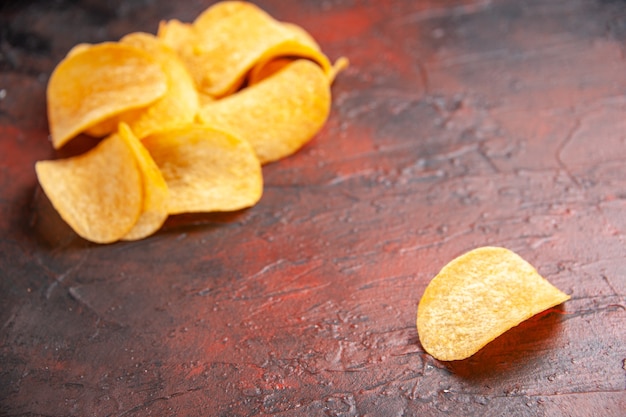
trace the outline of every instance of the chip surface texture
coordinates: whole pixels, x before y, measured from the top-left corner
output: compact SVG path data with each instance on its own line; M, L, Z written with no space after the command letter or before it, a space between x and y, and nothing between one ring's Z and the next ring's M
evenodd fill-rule
M540 275L535 268L517 254L507 249L498 247L482 247L466 253L449 262L428 285L418 305L417 328L421 344L428 353L440 360L459 360L468 358L497 337L534 315L564 302L571 297L556 288Z

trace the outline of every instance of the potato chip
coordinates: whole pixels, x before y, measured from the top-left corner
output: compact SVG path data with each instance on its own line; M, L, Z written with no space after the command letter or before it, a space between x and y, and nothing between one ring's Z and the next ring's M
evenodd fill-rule
M271 73L265 66L273 67L275 73L279 68L278 62L286 63L301 58L308 58L316 62L330 75L333 71L333 67L327 57L321 51L320 47L312 36L304 29L296 24L285 22L280 22L281 27L293 36L293 40L288 41L273 48L265 52L257 61L255 65L251 70L248 78L256 81L261 81L257 73L264 72L268 77ZM281 54L281 48L286 51ZM297 54L298 50L302 54Z
M91 128L88 133L98 136L103 136L116 131L120 122L127 123L135 135L140 139L154 132L171 129L181 125L191 123L194 119L199 107L199 101L194 82L186 68L175 52L153 35L145 33L135 32L121 38L120 43L136 47L150 54L162 66L167 79L167 93L145 108L133 109L115 116Z
M136 160L142 177L143 189L143 204L141 214L132 229L121 238L123 240L136 240L144 238L156 232L163 224L168 216L167 206L169 201L169 190L161 172L151 156L147 150L126 124L122 123L119 127L119 135L134 154Z
M262 164L280 159L295 152L311 139L323 126L330 112L331 101L330 86L324 71L317 65L307 60L300 59L294 62L270 77L237 93L201 107L199 114L200 121L206 125L230 132L235 136L249 141Z
M250 72L248 76L248 85L253 85L272 75L296 60L300 58L286 57L279 57L258 63ZM349 65L349 59L342 57L338 59L326 73L329 83L332 84L338 73L346 69Z
M290 57L279 57L257 64L250 72L248 78L248 85L250 86L256 84L278 72L287 66L295 61L295 59Z
M263 185L261 166L252 148L249 143L232 135L205 126L191 125L187 127L148 136L143 142L161 171L170 191L168 210L169 214L236 210L252 206L261 198Z
M210 7L196 18L192 25L186 25L176 21L161 24L158 36L178 52L189 69L199 90L214 97L223 97L236 91L242 84L248 71L260 61L266 61L279 56L292 56L306 58L316 61L327 72L332 68L328 60L311 37L303 34L303 30L290 24L281 24L254 4L240 1L222 1Z
M79 43L71 48L66 55L66 58L70 57L77 54L81 52L83 52L92 47L93 47L93 44L87 43Z
M142 206L142 182L140 173L133 153L118 135L112 135L84 154L70 158L37 162L35 167L38 179L45 193L62 218L82 237L95 243L108 243L116 241L129 232L139 217Z
M167 87L167 80L161 66L147 53L134 46L108 42L89 47L81 46L62 61L53 71L47 87L48 116L53 146L58 149L75 136L92 126L118 113L147 105L165 94Z
M562 303L570 298L547 281L527 262L518 255L508 249L496 247L483 247L471 251L455 259L445 266L427 287L419 303L417 315L417 328L421 344L427 352L437 359L448 361L468 358L490 342L508 330L538 313Z

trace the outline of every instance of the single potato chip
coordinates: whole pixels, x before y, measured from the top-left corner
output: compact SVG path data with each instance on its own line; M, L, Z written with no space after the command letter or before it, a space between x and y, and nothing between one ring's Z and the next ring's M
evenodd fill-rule
M113 135L102 140L96 147L81 155L67 159L40 161L35 164L37 176L43 190L64 221L68 223L78 235L90 241L98 243L110 243L118 240L129 232L139 217L142 207L142 178L132 151L118 135Z
M193 122L199 107L199 101L194 82L186 68L176 53L163 42L153 35L147 33L135 32L121 38L120 43L136 47L148 53L162 66L167 79L167 93L146 107L127 111L111 118L92 128L87 132L97 136L104 136L117 130L118 125L122 122L128 124L135 135L140 139L152 133L170 129Z
M278 57L258 64L251 70L248 76L248 85L250 86L256 84L265 79L273 75L295 61L296 59L289 57Z
M249 73L247 81L248 85L253 85L274 74L291 63L299 59L300 58L286 57L276 57L278 58L273 58L266 61L259 62ZM349 59L342 57L338 59L326 73L330 84L332 84L338 73L346 69L349 65Z
M329 61L309 35L303 34L304 30L294 25L279 22L254 4L241 1L223 1L212 6L199 15L190 26L177 21L172 21L160 24L158 36L177 51L189 69L200 91L213 97L220 98L233 93L242 85L248 72L260 61L266 61L279 56L290 56L306 58L316 61L328 73L332 68Z
M119 113L148 105L164 95L167 89L167 78L161 66L149 54L134 46L108 42L92 46L82 45L77 48L58 64L52 74L47 87L48 117L53 146L57 149L77 135L89 128Z
M158 27L156 37L177 53L181 58L200 54L201 52L197 46L199 43L198 36L195 29L192 24L183 22L177 19L172 19L165 21L160 21ZM189 68L190 72L193 68Z
M319 64L327 74L331 74L334 70L327 56L321 52L320 47L312 36L303 28L295 24L286 22L280 22L281 29L287 32L291 35L288 39L269 48L257 60L255 66L251 69L251 73L257 72L273 61L285 59L292 60L303 58L307 58Z
M252 148L249 143L230 134L204 126L192 125L184 128L155 134L145 138L143 142L161 171L170 191L168 210L170 214L193 212L232 211L252 206L261 198L263 187L261 166Z
M119 135L134 154L136 160L142 177L143 189L143 204L141 214L132 229L121 238L123 240L136 240L144 238L153 234L162 226L168 216L167 206L169 201L169 191L167 185L163 176L157 165L145 147L126 124L121 123L119 127Z
M90 48L94 46L93 44L89 43L79 43L74 46L67 52L66 57L67 58L77 54L81 52L83 52Z
M282 158L294 153L310 140L322 128L329 114L331 105L331 97L329 80L323 70L318 65L302 58L290 64L278 72L256 84L227 97L202 106L199 113L199 120L205 125L230 132L235 136L246 140L252 145L262 165Z
M547 281L527 262L518 255L508 249L496 247L483 247L471 251L449 262L428 285L419 303L417 315L417 328L421 344L428 353L440 360L448 361L468 358L503 333L538 313L562 303L570 298Z

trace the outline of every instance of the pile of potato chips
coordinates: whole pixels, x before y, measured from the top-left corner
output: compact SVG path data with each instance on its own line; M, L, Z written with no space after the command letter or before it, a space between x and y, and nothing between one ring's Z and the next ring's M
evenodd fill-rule
M169 215L188 212L231 211L253 206L261 198L263 186L261 165L292 155L311 139L325 123L331 107L330 87L338 72L348 66L345 57L332 64L312 37L299 26L278 21L253 4L239 1L223 1L208 8L191 23L172 20L161 23L156 34L130 33L119 41L93 45L81 44L73 48L52 73L47 89L48 115L52 144L56 150L84 134L103 138L96 147L79 156L64 159L36 162L36 172L42 188L63 219L83 238L98 243L140 239L149 236L159 229Z
M477 352L494 339L538 313L562 303L570 298L551 284L536 271L532 265L515 253L505 248L497 247L481 247L468 252L456 258L446 265L428 285L418 305L417 320L417 328L421 344L425 350L435 358L446 361L466 359Z

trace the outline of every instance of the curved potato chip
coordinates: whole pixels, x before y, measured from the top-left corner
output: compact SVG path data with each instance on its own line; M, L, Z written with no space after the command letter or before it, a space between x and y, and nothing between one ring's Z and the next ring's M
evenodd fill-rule
M171 19L166 21L160 21L157 30L157 37L171 47L177 49L186 45L191 47L194 42L191 41L194 35L194 30L191 24L182 22L177 19Z
M282 27L293 35L294 40L286 42L265 52L258 60L254 67L251 70L248 79L249 83L255 83L277 71L288 63L301 58L309 58L318 63L329 75L334 71L328 59L321 51L320 47L312 36L303 28L295 24L287 22L280 22ZM300 49L301 55L294 53ZM281 47L286 52L281 54ZM290 46L295 48L291 51Z
M288 39L266 49L256 60L256 65L251 67L250 71L254 71L254 67L257 66L263 67L268 62L277 58L285 57L289 57L293 59L309 59L319 65L325 73L330 74L333 68L328 58L319 51L301 43L297 40L293 39Z
M302 27L296 24L289 22L280 22L280 24L284 29L288 31L302 44L310 46L315 49L320 50L320 46L312 35Z
M158 131L168 130L193 121L199 108L199 101L194 82L186 68L176 53L163 42L153 35L137 32L126 35L121 39L120 43L136 47L148 53L162 66L167 79L167 93L146 107L128 111L115 116L93 127L87 132L96 136L103 136L116 131L120 122L127 123L135 135L140 139Z
M95 243L110 243L116 241L129 232L139 217L142 205L142 182L139 170L133 153L117 134L104 139L94 148L84 154L71 158L37 162L35 167L38 179L45 193L62 218L82 237Z
M169 199L169 190L161 172L151 156L147 150L126 124L122 123L119 127L119 135L126 144L133 152L143 179L143 202L142 211L137 221L131 230L120 239L125 240L136 240L144 238L156 232L163 224L168 216L167 206Z
M296 29L291 25L282 24L254 4L240 1L222 1L210 7L198 16L191 26L175 21L160 25L159 36L177 51L189 69L199 90L215 97L223 97L236 91L242 84L248 71L258 62L268 60L280 55L286 55L311 59L315 61L327 71L332 69L328 59L319 49L310 36L303 35L301 28Z
M208 126L227 131L250 142L262 164L280 159L295 152L311 139L323 126L330 112L331 101L330 86L326 75L319 66L307 60L300 59L294 62L270 77L233 95L205 105L200 109L199 120Z
M258 64L251 70L248 79L248 85L250 86L256 84L265 79L273 75L295 61L296 59L288 57L278 57Z
M283 57L278 57L262 62L261 62L252 69L248 77L248 85L253 85L272 75L299 58ZM332 84L338 73L349 67L349 60L344 57L340 57L327 72L327 76L330 84Z
M127 110L144 106L154 101L165 94L167 87L167 80L161 66L145 52L133 46L110 42L91 46L81 46L57 65L52 74L47 87L48 116L53 146L58 149L75 136L92 126L114 115Z
M187 127L148 136L143 142L161 171L170 191L168 210L170 214L193 212L231 211L253 206L261 197L263 186L261 166L249 143L232 135L205 126L191 125Z
M169 47L178 53L182 57L201 53L196 46L199 43L195 29L190 23L185 23L175 19L168 20L159 22L156 36Z
M66 55L66 58L77 54L81 52L83 52L90 48L94 46L93 44L89 43L79 43L74 46L70 49Z
M448 361L465 359L508 330L538 313L562 303L571 298L553 286L539 274L529 263L508 249L496 247L483 247L471 251L449 262L428 285L419 303L417 317L417 328L421 344L427 352L437 359Z

